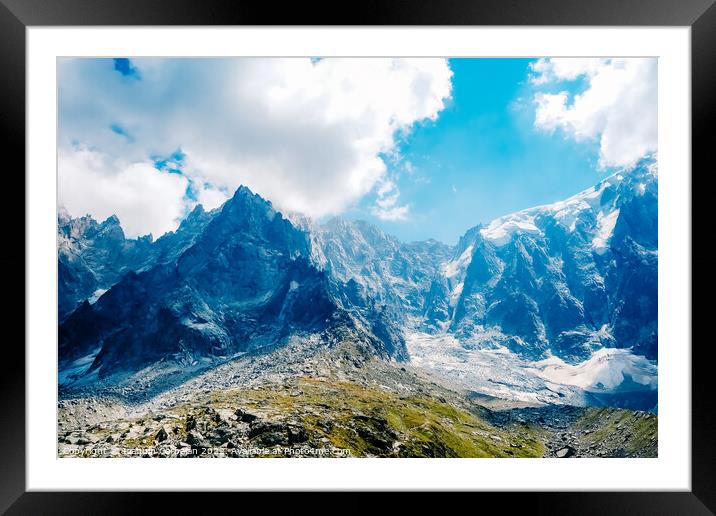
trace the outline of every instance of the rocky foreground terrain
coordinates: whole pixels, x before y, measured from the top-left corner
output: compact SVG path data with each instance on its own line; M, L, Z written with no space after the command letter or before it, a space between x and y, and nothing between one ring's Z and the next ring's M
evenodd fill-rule
M317 344L317 340L295 341L277 350L241 356L193 377L188 381L171 387L172 370L148 380L145 374L129 377L114 387L66 390L61 392L58 432L58 455L64 457L414 457L655 457L657 453L657 417L651 413L610 408L558 406L526 407L514 402L471 396L437 383L422 370L413 366L377 359L367 350L353 344L340 344L326 352ZM148 401L140 401L153 387L158 393Z

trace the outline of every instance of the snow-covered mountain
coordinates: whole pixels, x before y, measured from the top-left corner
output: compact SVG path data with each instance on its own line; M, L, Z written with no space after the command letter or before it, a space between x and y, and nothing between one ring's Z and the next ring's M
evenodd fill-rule
M153 242L150 237L126 240L115 217L100 224L87 217L74 219L59 215L60 366L79 376L140 369L158 361L177 360L190 364L207 357L221 357L283 343L293 334L317 334L328 343L346 339L367 343L370 350L383 358L413 361L473 390L522 399L584 402L586 393L606 395L628 387L635 391L656 392L657 326L657 173L655 163L647 161L631 171L619 173L562 202L524 210L469 229L454 247L434 241L403 243L366 222L335 219L320 225L292 213L286 218L263 199L243 187L221 208L207 214L199 207L184 220L178 230Z
M605 403L645 409L656 407L658 344L658 182L655 162L645 162L632 171L619 173L564 201L517 212L466 232L447 261L443 262L427 297L424 318L405 335L412 360L471 391L528 401L582 404Z
M564 201L519 212L497 219L486 226L473 228L463 236L450 259L439 266L441 273L435 278L426 308L423 329L429 332L448 331L465 342L491 341L533 360L555 355L569 362L582 361L602 347L630 348L650 359L657 359L657 178L655 164L645 164L633 171L614 174L595 186Z

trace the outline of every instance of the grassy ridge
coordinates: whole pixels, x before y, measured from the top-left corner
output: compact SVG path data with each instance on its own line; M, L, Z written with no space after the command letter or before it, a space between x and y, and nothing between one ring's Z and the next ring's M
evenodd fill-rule
M491 426L475 414L452 405L448 402L425 395L398 396L394 393L353 383L301 378L293 390L275 390L271 389L227 391L215 394L213 402L217 408L231 408L241 405L278 417L288 414L298 417L313 442L325 438L338 448L349 449L352 456L449 457L542 457L543 447L538 438L539 430L527 426L509 431Z

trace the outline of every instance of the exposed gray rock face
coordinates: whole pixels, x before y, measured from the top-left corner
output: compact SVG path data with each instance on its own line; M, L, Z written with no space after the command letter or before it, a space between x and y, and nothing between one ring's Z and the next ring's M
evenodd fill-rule
M123 273L138 267L145 258L151 243L151 237L127 241L119 224L119 220L114 215L100 224L88 216L72 219L61 213L58 217L58 272L59 316L61 321L77 307L80 302L102 292L118 281Z
M185 249L192 244L194 239L212 218L214 213L206 213L199 204L183 221L177 231L166 234L154 242L151 235L127 240L116 216L110 217L100 224L89 216L72 219L62 210L58 215L58 320L62 321L86 299L93 303L108 289L115 284L128 272L144 270L159 263L165 263L173 260Z
M71 361L101 347L90 368L102 374L119 369L136 369L171 356L182 357L190 362L201 356L212 355L223 356L275 343L293 330L318 328L326 325L335 308L328 293L326 274L313 268L308 260L309 244L305 233L297 230L267 203L242 187L207 224L185 249L173 242L159 248L160 263L139 272L130 271L92 306L86 302L60 326L60 359Z
M315 229L318 244L326 261L326 268L338 282L349 285L349 296L359 305L369 298L376 302L393 308L400 317L421 317L424 307L425 299L433 279L438 272L440 263L448 258L451 250L449 246L433 240L421 242L403 243L366 222L335 219Z
M334 295L342 307L355 315L381 340L386 343L386 354L400 358L408 358L404 351L403 330L423 315L425 300L432 280L438 272L440 262L449 256L450 246L431 240L404 244L367 222L333 219L324 225L311 227L314 256L320 256L320 263L331 277Z

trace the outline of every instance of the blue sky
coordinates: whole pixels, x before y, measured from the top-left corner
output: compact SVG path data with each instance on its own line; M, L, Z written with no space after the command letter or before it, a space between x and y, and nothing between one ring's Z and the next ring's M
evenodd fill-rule
M58 203L74 216L89 214L100 221L117 214L128 237L152 234L155 238L176 228L184 216L200 203L210 210L219 206L241 185L248 186L284 212L301 212L321 222L335 216L367 220L405 241L432 238L453 244L468 228L518 210L561 200L589 187L617 168L629 168L645 155L657 153L656 59L562 58L521 59L361 58L357 59L257 58L119 58L109 59L67 58L59 61Z
M450 66L454 73L452 99L435 122L419 123L400 144L401 162L389 165L398 171L401 200L410 204L410 218L398 221L383 221L370 214L370 197L345 216L366 219L404 240L436 239L453 244L469 227L524 208L554 202L572 195L598 182L609 171L598 169L599 145L596 141L576 142L558 132L548 134L535 128L528 78L531 59L450 59ZM578 93L584 89L583 81L561 83L558 89ZM405 171L405 162L410 162L411 174Z

